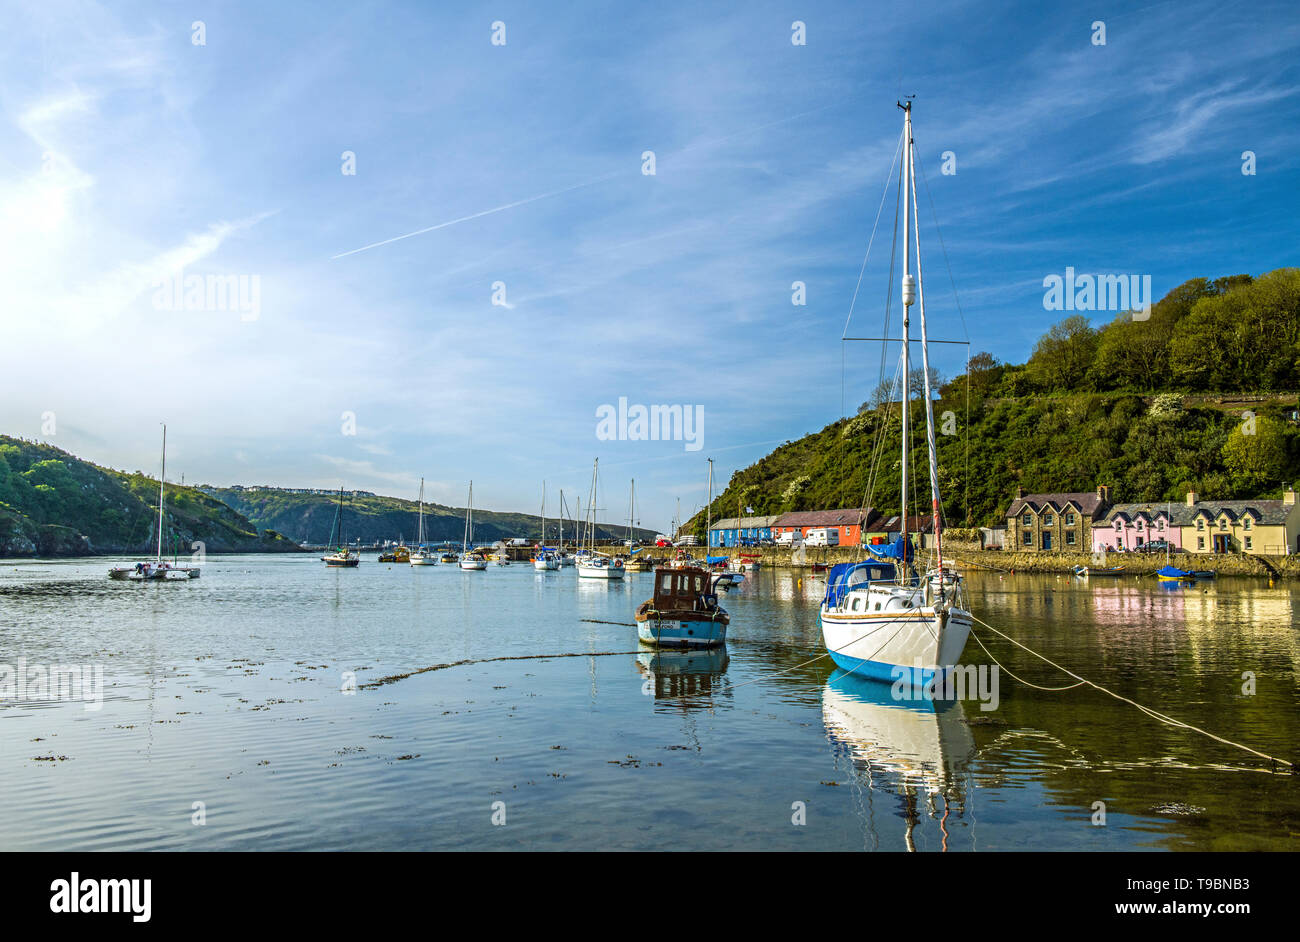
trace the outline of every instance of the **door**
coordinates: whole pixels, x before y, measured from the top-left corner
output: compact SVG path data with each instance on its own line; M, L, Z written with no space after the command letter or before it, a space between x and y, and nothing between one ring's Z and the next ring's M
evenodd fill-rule
M1051 537L1051 533L1044 533L1042 536L1042 550L1049 550L1052 548Z

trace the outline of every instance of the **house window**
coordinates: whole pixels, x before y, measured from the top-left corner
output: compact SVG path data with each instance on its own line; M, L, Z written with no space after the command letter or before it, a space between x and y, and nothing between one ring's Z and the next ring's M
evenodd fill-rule
M1032 531L1025 531L1023 534L1023 540L1022 545L1026 547L1033 547Z
M1043 522L1043 526L1051 526L1053 523L1053 515L1049 513L1044 515Z
M1250 517L1244 517L1243 520L1243 529L1250 530L1252 526L1251 519Z
M1023 515L1022 520L1022 525L1026 527L1032 526L1032 515L1028 512Z
M1067 526L1075 526L1075 516L1072 512L1066 514L1064 524Z
M1141 532L1144 528L1144 523L1140 518L1136 523L1136 529Z
M1204 519L1198 518L1196 522L1196 527L1198 531L1204 531Z
M1252 536L1244 536L1244 545L1246 550L1252 550Z
M1158 521L1158 529L1164 532L1165 528L1165 521L1163 518Z
M1204 550L1205 544L1204 537L1198 536L1197 539L1197 547L1198 551Z
M1122 532L1123 526L1122 521L1117 519L1114 524L1115 529L1117 534Z
M1219 522L1219 527L1220 531L1227 531L1227 518L1221 518Z
M1066 531L1065 537L1066 545L1073 546L1076 542L1076 533L1073 531Z

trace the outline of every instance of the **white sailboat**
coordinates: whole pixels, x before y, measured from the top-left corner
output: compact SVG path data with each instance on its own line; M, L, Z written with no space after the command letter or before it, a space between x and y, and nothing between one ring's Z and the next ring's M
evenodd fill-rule
M139 562L131 566L114 567L109 570L109 577L116 580L145 581L164 581L179 582L200 577L199 567L180 567L164 561L162 557L163 537L166 441L166 426L163 424L162 453L160 478L156 556L153 562Z
M472 500L472 480L469 485L469 490L465 528L461 555L459 561L459 566L462 570L471 571L482 571L487 569L487 560L481 551L472 549L473 531Z
M427 546L423 514L423 503L424 481L421 477L419 497L419 514L417 551L410 556L410 566L432 566L438 563L438 556Z
M971 630L972 618L965 606L961 576L944 568L941 546L941 511L928 354L928 343L919 244L919 214L916 208L914 148L910 101L898 105L904 112L901 210L903 215L902 336L901 369L902 384L902 527L899 539L885 551L865 561L834 565L828 575L827 591L818 613L825 645L833 661L856 676L924 685L943 680L959 660ZM913 304L919 307L928 460L937 569L920 579L912 568L913 549L907 532L909 481L909 373L910 315ZM911 240L916 239L916 278L911 275Z
M541 538L533 556L532 563L535 570L540 571L558 571L561 565L559 551L549 549L545 544L545 480L543 486L541 510Z
M619 558L595 554L594 541L595 522L593 518L593 509L596 498L598 475L598 458L593 468L593 479L589 496L588 512L585 524L587 541L587 546L584 552L580 552L576 566L580 578L611 580L622 580L625 572L623 560Z
M328 543L333 544L336 531L339 539L339 548L337 552L321 557L326 566L332 568L355 568L359 565L360 557L359 553L352 555L344 537L342 512L344 491L342 485L339 492L338 503Z

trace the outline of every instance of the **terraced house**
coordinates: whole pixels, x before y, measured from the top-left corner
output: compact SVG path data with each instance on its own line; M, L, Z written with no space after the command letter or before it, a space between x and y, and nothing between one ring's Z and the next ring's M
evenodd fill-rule
M1093 492L1073 492L1026 494L1021 487L1006 511L1007 529L1005 547L1007 551L1066 551L1091 552L1094 527L1104 526L1106 513L1110 507L1110 487L1102 485Z
M1093 527L1092 551L1132 551L1154 541L1164 541L1174 549L1182 547L1182 525L1189 519L1182 504L1116 503L1109 509L1104 523Z
M1287 555L1300 551L1300 506L1297 502L1297 493L1286 484L1280 500L1199 501L1195 492L1189 492L1181 510L1182 548L1194 553L1244 553L1254 555Z

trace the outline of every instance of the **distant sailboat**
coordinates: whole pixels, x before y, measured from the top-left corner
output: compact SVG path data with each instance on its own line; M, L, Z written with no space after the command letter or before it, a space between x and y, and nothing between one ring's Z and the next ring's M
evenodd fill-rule
M114 567L109 570L109 578L117 580L144 581L171 581L178 582L200 577L200 569L196 567L179 567L164 561L162 557L164 508L165 468L166 446L166 426L163 424L162 450L159 495L156 557L153 562L141 562L129 567Z
M421 478L419 497L419 511L417 552L410 557L410 566L432 566L438 564L438 556L429 549L426 542L423 508L424 479Z
M541 512L541 538L537 546L532 561L534 569L538 571L556 571L560 569L560 558L557 550L551 550L545 546L545 481L543 485Z
M321 557L326 566L332 568L356 568L361 560L359 554L352 554L344 539L342 511L343 503L343 489L341 485L338 497L338 502L328 544L333 545L336 532L338 537L338 544L339 548L337 552Z
M593 477L586 521L587 550L580 553L577 563L578 576L582 578L610 580L622 580L625 572L622 558L596 555L594 548L594 533L595 525L593 510L596 498L598 477L598 458L593 467Z
M469 487L464 537L459 565L462 570L471 571L482 571L487 569L487 560L481 551L472 549L473 533L472 492L472 480Z

